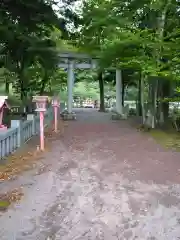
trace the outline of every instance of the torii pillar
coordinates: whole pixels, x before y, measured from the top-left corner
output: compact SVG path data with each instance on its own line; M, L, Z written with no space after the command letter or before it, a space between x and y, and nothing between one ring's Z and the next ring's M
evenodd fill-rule
M118 69L116 71L116 112L120 115L124 114L123 113L122 98L122 71Z
M122 97L122 73L120 69L117 69L116 72L116 112L112 114L112 120L119 120L124 118L123 116L123 112Z
M74 77L74 61L70 61L68 65L68 81L67 79L68 83L67 81L68 91L68 107L67 105L68 114L71 114L72 113L73 101L73 93Z
M74 112L73 111L73 96L74 80L74 68L75 70L74 64L74 60L70 60L68 64L67 85L68 96L67 111L62 114L63 119L66 120L75 120L76 118L76 116Z

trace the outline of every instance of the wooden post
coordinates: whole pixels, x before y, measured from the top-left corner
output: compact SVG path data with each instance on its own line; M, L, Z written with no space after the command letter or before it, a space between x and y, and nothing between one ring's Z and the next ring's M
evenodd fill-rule
M58 132L58 109L60 106L60 102L58 98L59 97L54 97L52 101L52 105L54 109L54 131L57 132Z
M36 111L39 112L40 116L40 150L44 151L45 146L44 141L44 112L46 112L46 107L48 96L34 96L33 99L34 102L36 102Z
M42 111L40 111L40 150L44 151L44 112Z

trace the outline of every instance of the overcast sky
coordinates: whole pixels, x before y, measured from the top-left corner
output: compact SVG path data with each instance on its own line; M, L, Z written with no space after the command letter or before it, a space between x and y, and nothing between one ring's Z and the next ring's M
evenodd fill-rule
M80 15L81 13L82 8L82 4L83 0L78 0L70 6L73 11ZM65 7L64 2L63 4L63 0L57 0L58 4L56 5L58 6L54 5L54 10L57 11L57 15L59 10L60 11L61 8ZM73 24L67 24L67 27L69 30L74 32L75 31L79 31L79 28L77 29L76 30ZM59 14L60 16L60 13Z
M71 6L73 10L74 11L78 13L81 13L82 5L82 0L77 0L76 2L71 5ZM64 5L63 0L57 0L58 4L57 5L59 6L54 6L54 9L58 11L59 9L64 7Z

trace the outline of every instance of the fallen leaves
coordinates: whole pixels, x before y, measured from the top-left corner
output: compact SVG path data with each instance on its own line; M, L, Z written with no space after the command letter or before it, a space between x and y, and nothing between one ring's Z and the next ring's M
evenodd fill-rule
M36 152L28 152L27 151L26 156L16 154L12 156L10 156L7 160L7 164L3 166L0 167L0 181L9 180L15 175L19 174L20 172L28 170L32 168L33 166L33 162L36 160L38 160L38 153Z
M9 192L2 194L0 194L0 211L4 211L3 212L7 210L9 206L13 203L15 203L21 200L21 199L23 195L22 189L20 187L19 189L15 189Z
M180 138L179 133L175 132L167 132L160 130L156 129L151 131L150 130L150 135L160 144L165 147L171 149L178 151L180 151Z
M42 158L42 152L38 150L39 138L39 136L34 136L28 143L24 145L22 149L20 149L12 155L5 159L5 163L4 165L0 165L0 182L3 181L12 179L19 174L24 171L25 171L29 170L37 166L36 165L35 162L40 159ZM58 138L59 136L60 135L55 133L53 128L52 125L51 126L45 129L45 151L50 151L50 147L52 143L52 141ZM59 127L62 132L64 128L62 120L59 121Z
M35 135L28 143L24 145L22 149L20 149L12 155L5 159L5 164L1 165L0 168L0 181L12 180L16 179L20 173L34 168L37 166L36 161L42 158L42 152L38 150L39 137ZM23 195L22 188L18 188L8 192L1 194L0 195L0 212L3 212L7 210L11 204L20 201ZM45 144L46 148L45 151L50 151L50 147L52 143L52 141L59 137L59 133L63 131L64 133L64 127L62 122L61 120L59 127L60 130L57 135L54 131L53 127L46 128L45 131ZM49 170L49 165L45 166L41 165L39 169L38 168L36 174L41 174Z
M35 175L39 175L48 171L50 171L50 164L46 165L41 165L39 169L37 171Z

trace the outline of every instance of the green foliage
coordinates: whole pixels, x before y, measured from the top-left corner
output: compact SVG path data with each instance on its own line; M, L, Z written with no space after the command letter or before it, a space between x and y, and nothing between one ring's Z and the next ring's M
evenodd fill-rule
M9 93L9 86L12 85L12 90L18 97L20 96L22 100L35 93L42 94L46 91L50 92L55 91L56 87L64 88L64 78L60 79L58 64L59 59L58 55L58 51L67 48L68 42L62 39L68 37L67 23L74 22L77 20L76 14L71 10L71 3L67 0L63 0L63 6L60 10L56 5L56 10L54 10L55 1L35 0L15 0L17 1L8 0L10 1L2 0L0 4L0 32L1 36L0 43L0 68L5 70L1 75L0 82L6 85L5 89L6 93Z
M99 98L99 87L97 82L90 82L88 83L85 81L81 82L78 82L76 85L75 83L74 94L75 97L79 97L83 99L91 98L91 99L95 100Z
M123 1L109 0L111 1L88 0L84 5L83 14L84 26L82 27L81 34L80 46L86 49L90 48L88 52L96 53L100 58L101 67L112 67L131 68L142 71L145 75L169 77L179 79L179 57L178 53L179 47L179 30L180 25L178 11L179 7L177 1L171 1L167 2L164 0L155 1L145 0L141 1L135 0Z

